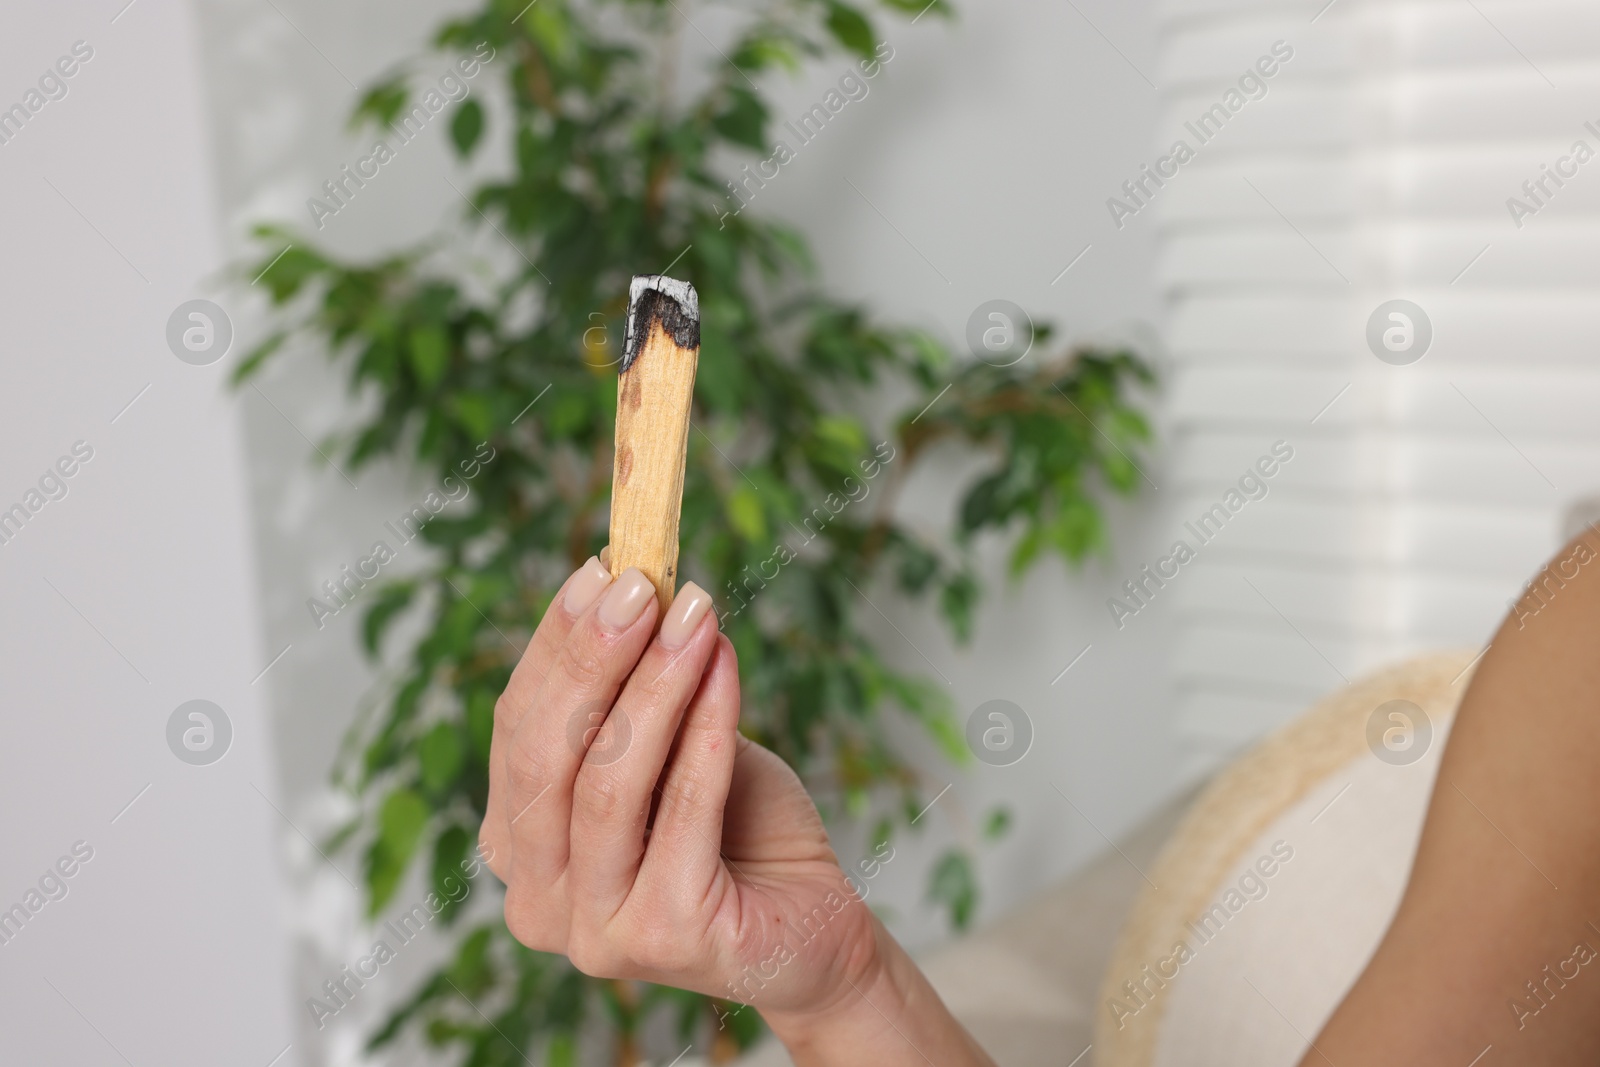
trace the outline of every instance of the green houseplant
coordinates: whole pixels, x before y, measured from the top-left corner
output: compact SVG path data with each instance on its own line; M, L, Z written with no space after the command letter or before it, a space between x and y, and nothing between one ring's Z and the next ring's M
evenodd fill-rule
M874 597L892 594L935 602L958 638L967 638L980 589L970 561L973 537L989 531L1010 539L1015 573L1049 552L1075 562L1106 546L1099 498L1136 490L1135 452L1150 436L1132 394L1151 372L1129 351L1081 351L999 367L953 359L926 333L876 324L864 310L822 294L800 234L741 210L727 183L739 160L773 155L768 109L757 80L839 52L864 74L883 55L869 12L838 0L757 0L690 94L677 62L688 15L677 0L491 0L444 25L433 43L445 53L486 57L505 94L476 94L453 105L448 134L462 160L495 143L501 169L462 192L468 224L492 227L512 254L487 294L438 263L433 244L363 263L338 262L290 227L261 226L262 256L249 272L270 294L281 326L238 366L242 382L297 333L327 348L371 411L331 446L352 466L392 456L439 478L476 456L470 499L420 526L433 551L424 569L364 592L363 638L369 655L399 663L400 678L373 721L358 727L342 778L363 811L333 843L364 850L369 913L380 916L415 867L439 889L449 923L461 910L445 888L470 854L483 808L492 710L519 652L566 573L604 545L621 318L630 274L666 271L693 281L701 297L703 345L683 507L682 573L712 592L741 664L746 732L795 765L831 818L863 820L880 844L908 824L926 801L923 778L883 729L889 715L910 716L958 763L970 758L947 691L879 654ZM631 1063L643 1024L661 1012L717 1060L745 1045L760 1029L755 1014L675 990L590 979L557 958L522 949L498 921L452 930L454 958L420 985L371 1040L375 1048L411 1032L477 1066L604 1056ZM894 493L935 445L947 442L988 456L984 471L962 490L951 536L930 541L895 519ZM929 871L929 896L964 926L978 896L969 846L947 852ZM370 88L354 115L387 137L420 98L402 72ZM383 647L390 624L409 612L423 635L402 651ZM892 15L948 14L947 0L878 0ZM911 392L903 415L888 421L863 415ZM995 811L985 830L1003 830L1005 812Z

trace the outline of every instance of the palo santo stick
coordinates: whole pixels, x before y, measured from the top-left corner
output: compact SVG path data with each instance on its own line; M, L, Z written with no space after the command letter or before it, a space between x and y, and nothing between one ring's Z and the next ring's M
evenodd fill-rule
M609 569L614 578L630 566L638 568L654 584L663 617L675 594L679 545L679 522L691 409L700 338L697 291L686 282L658 275L632 278L623 357L620 366L610 529Z

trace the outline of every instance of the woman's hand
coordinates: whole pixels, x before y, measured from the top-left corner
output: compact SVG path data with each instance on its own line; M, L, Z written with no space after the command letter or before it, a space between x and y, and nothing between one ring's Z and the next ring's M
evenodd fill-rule
M533 949L566 954L579 969L596 977L645 979L757 1005L765 1011L804 1013L824 1007L872 978L879 957L875 923L842 874L814 806L788 765L737 733L740 700L735 653L718 631L709 596L690 582L678 596L656 634L657 603L648 579L632 568L615 581L594 558L568 580L548 611L496 708L487 813L481 833L492 868L507 884L505 915L511 933Z
M717 628L709 595L692 583L684 585L656 633L658 609L651 583L631 567L614 582L598 558L589 560L560 590L496 706L487 810L480 836L491 867L507 885L505 916L512 935L533 949L565 954L582 971L595 977L645 979L756 1006L799 1064L923 1064L936 1049L942 1065L990 1063L845 879L811 799L784 761L737 733L740 701L735 651Z

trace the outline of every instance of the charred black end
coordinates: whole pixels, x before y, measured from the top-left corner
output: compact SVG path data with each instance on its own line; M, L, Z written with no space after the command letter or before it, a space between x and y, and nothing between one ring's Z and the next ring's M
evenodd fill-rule
M683 348L698 348L700 343L700 326L697 294L691 284L661 275L649 276L635 276L630 287L630 304L619 374L629 370L656 322Z

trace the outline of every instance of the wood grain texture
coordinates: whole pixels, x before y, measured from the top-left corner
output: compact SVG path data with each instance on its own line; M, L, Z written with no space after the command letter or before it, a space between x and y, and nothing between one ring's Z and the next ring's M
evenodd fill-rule
M656 319L651 321L645 342L629 369L618 376L614 474L610 523L610 572L615 578L629 567L637 567L655 585L662 615L671 604L677 583L680 513L693 392L699 349L681 347Z

